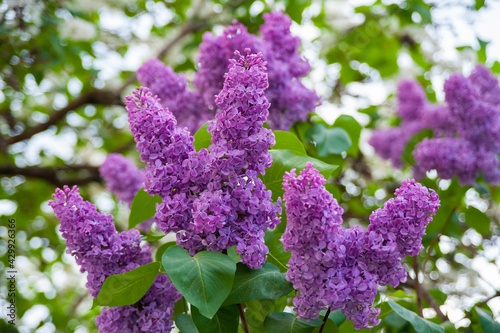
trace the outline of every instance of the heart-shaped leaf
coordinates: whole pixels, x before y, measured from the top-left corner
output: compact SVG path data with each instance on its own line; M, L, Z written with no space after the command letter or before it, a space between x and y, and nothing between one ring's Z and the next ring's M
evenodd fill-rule
M266 262L260 269L250 269L245 265L240 263L238 264L232 289L229 295L225 301L224 305L236 304L255 300L268 299L275 299L286 295L293 290L292 284L286 280L284 273L281 273L277 267L270 263Z
M297 137L289 132L283 131L272 131L275 136L276 144L271 148L274 150L289 150L294 152L298 155L307 155L306 151L303 145Z
M202 315L196 307L192 306L192 317L195 324L198 329L201 333L206 333L237 332L239 323L239 311L237 305L228 305L230 306L221 307L214 316L210 319Z
M277 234L272 237L271 241L267 245L269 249L268 257L267 258L267 262L269 262L276 266L281 272L286 272L288 269L287 265L289 260L291 256L291 252L286 252L283 247L283 245L280 239L283 234Z
M490 332L500 332L500 323L496 322L488 312L480 308L476 307L472 310L478 315L482 328L485 333Z
M359 153L359 141L361 133L362 127L352 116L342 115L337 118L333 124L333 127L343 128L348 134L352 143L350 148L347 150L347 154L357 157Z
M272 196L273 200L277 200L278 197L282 197L283 193L282 185L285 172L295 168L299 171L306 167L307 162L311 162L318 171L327 179L337 167L308 156L296 154L294 151L288 150L273 150L269 150L273 157L273 163L271 167L267 169L265 175L261 176L266 188L272 190Z
M153 262L139 267L126 273L112 275L107 278L104 282L97 297L93 300L93 307L98 306L107 306L112 307L130 305L135 303L140 300L149 289L155 280L159 270L160 264L157 262Z
M413 327L417 333L443 333L445 332L444 328L434 323L420 317L415 313L411 311L392 301L388 301L389 306L401 317L409 322Z
M194 145L196 151L200 151L203 148L209 149L208 148L211 144L211 140L212 136L208 131L207 132L209 123L204 123L200 128L194 135L194 140L195 138Z
M188 302L197 307L202 315L208 318L212 318L229 294L233 284L236 268L236 264L227 256L220 253L208 251L202 251L191 257L187 251L176 245L168 248L163 254L162 259L162 263L170 279L178 290L185 298Z
M329 128L323 124L319 123L312 126L306 134L306 136L312 138L316 143L317 151L320 156L327 156L331 154L339 154L347 150L351 147L352 143L348 133L342 128L338 127Z
M323 321L318 319L312 320L308 322L304 320L298 320L293 314L285 312L274 312L269 314L266 318L264 322L265 327L267 332L272 333L311 333L314 329L314 328L322 325Z
M196 326L190 316L186 314L181 314L176 317L175 322L175 323L177 327L180 331L182 333L199 333L199 332Z
M473 228L483 235L490 234L490 218L485 214L476 208L471 206L467 209L465 213L465 217L467 225Z
M161 203L161 198L157 196L151 196L142 189L140 189L134 198L132 203L129 217L129 221L128 225L129 229L135 228L139 224L151 218L155 215L156 211L156 204Z

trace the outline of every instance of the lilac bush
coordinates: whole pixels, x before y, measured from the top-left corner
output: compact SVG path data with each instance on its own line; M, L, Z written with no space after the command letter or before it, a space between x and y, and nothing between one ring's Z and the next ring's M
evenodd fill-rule
M81 197L76 186L71 189L66 186L62 190L58 188L53 196L55 200L49 202L61 224L60 228L62 235L66 240L67 252L75 257L82 273L87 272L87 281L86 285L92 297L97 297L106 278L111 275L124 273L152 261L150 248L146 245L140 246L141 239L139 232L135 229L118 233L115 227L112 216L98 212L95 206ZM165 275L159 275L153 285L137 304L111 308L104 308L95 320L100 332L169 332L174 324L170 319L173 314L174 303L182 297Z
M405 181L395 193L397 197L387 201L382 208L375 210L370 217L370 226L365 230L358 226L346 229L342 227L342 216L343 210L324 186L326 182L322 175L309 163L297 176L294 169L285 175L283 185L285 191L284 198L286 204L287 226L281 240L286 251L291 251L291 258L288 264L287 278L299 292L293 300L299 318L312 319L318 318L320 311L329 307L332 311L339 309L353 322L356 329L376 326L381 321L376 318L381 311L372 307L377 291L377 286L388 284L395 287L406 280L406 272L400 261L407 255L414 256L422 249L421 238L425 233L425 228L435 214L439 206L439 198L435 192L411 180Z
M500 160L497 156L500 152L500 91L498 80L483 65L477 65L468 79L457 73L451 75L445 83L446 105L432 105L426 101L424 91L416 82L402 81L398 87L398 114L402 120L400 126L384 130L375 130L369 142L381 157L391 160L394 166L399 168L403 166L401 158L404 149L411 136L426 128L433 130L435 137L418 143L413 152L416 163L414 169L416 177L423 177L426 171L436 169L440 178L450 179L456 176L462 184L472 184L480 173L487 182L494 184L500 182Z
M268 249L264 243L264 232L279 223L280 201L276 204L272 203L271 194L258 176L273 162L268 150L275 142L271 131L262 127L268 116L269 103L264 93L268 85L265 63L261 54L251 54L247 48L243 57L237 52L238 60L230 60L230 65L223 88L216 98L217 106L220 110L207 129L212 135L212 146L197 153L193 145L194 139L186 129L179 128L174 115L160 104L159 100L143 87L127 99L130 127L142 159L146 164L146 191L152 195L158 194L163 200L157 208L155 220L164 232L177 232L177 243L194 255L202 249L219 252L234 246L245 264L252 268L260 268L264 262Z
M239 59L235 54L235 50L243 53L246 48L250 48L254 53L262 52L264 60L268 62L269 87L266 91L266 96L270 103L268 122L272 129L288 130L295 122L307 120L307 116L319 103L319 98L314 91L307 88L300 82L301 78L309 73L310 65L299 54L300 39L290 34L291 19L285 14L281 12L274 12L263 15L265 23L260 28L261 38L249 33L244 25L234 21L232 26L227 27L221 36L215 36L209 32L205 33L200 47L197 66L199 70L195 73L193 84L197 89L188 89L185 75L175 73L171 67L165 65L156 59L152 59L145 63L137 72L140 83L149 88L153 95L157 95L164 107L168 107L176 118L180 126L187 126L191 132L197 129L201 124L214 116L218 109L215 97L224 86L224 76L227 71L230 59Z

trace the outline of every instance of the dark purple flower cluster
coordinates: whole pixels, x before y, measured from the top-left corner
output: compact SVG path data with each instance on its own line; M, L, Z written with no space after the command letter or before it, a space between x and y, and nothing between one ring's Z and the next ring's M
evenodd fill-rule
M143 187L144 181L144 171L139 169L132 160L125 157L120 154L114 153L109 154L99 169L100 175L104 180L106 184L106 188L111 192L115 194L117 199L126 203L130 207L135 196L139 190Z
M154 57L142 65L137 72L138 81L143 85L149 88L150 91L160 99L162 106L167 108L173 113L180 127L186 127L193 133L202 125L207 121L213 118L213 112L204 103L202 94L199 90L189 89L187 85L187 78L182 74L175 73L171 67L164 64Z
M413 154L416 162L415 175L421 177L429 170L436 169L440 177L450 179L456 176L462 184L472 184L480 172L488 183L500 183L500 160L497 156L500 152L500 87L497 79L483 65L478 65L468 78L455 72L445 83L446 105L435 106L426 102L424 91L417 83L405 81L400 84L398 91L398 112L402 120L400 127L375 131L369 142L380 156L391 160L396 167L402 167L401 156L404 148L410 137L425 128L433 129L435 138L425 140L416 145Z
M106 278L110 275L124 273L152 261L149 246L140 246L141 239L138 230L131 230L118 233L115 227L112 216L97 212L95 206L81 197L76 186L71 189L65 185L64 190L58 189L53 196L55 200L49 202L61 224L60 229L68 247L68 253L74 256L83 273L88 272L86 286L93 297L97 296ZM173 325L171 319L173 312L174 303L182 297L165 274L158 277L151 288L139 302L134 305L103 309L96 322L100 332L169 332Z
M339 309L353 322L356 329L371 327L381 322L376 318L381 310L372 308L377 291L377 286L388 284L395 287L406 280L406 272L400 261L407 255L415 256L422 248L421 239L426 227L439 207L439 198L435 192L411 180L405 181L395 193L397 197L387 201L382 208L378 209L371 214L369 227L365 231L359 226L347 229L342 227L342 209L324 186L326 182L322 175L309 162L305 169L297 176L294 170L285 174L283 185L285 190L284 199L286 204L287 226L282 238L284 249L291 252L291 258L288 264L287 278L299 292L294 299L295 310L300 318L311 319L318 318L320 311L330 307L332 311Z
M198 61L198 71L195 75L193 85L200 90L192 90L186 89L187 81L183 75L174 73L170 67L164 65L156 59L146 62L137 72L140 83L148 87L153 94L159 97L163 106L168 107L177 119L179 125L188 127L191 131L195 129L214 114L217 107L217 103L214 98L224 86L224 74L227 70L229 63L229 59L236 59L235 50L243 53L246 48L262 53L269 66L269 87L266 92L266 96L270 103L268 122L273 129L288 130L293 123L306 120L309 112L313 111L319 103L319 99L315 92L306 88L299 79L308 74L310 70L308 62L302 59L298 52L300 41L298 37L292 36L290 31L291 21L289 17L281 12L272 12L264 15L265 24L260 28L261 38L249 33L244 25L234 21L232 26L227 27L221 36L215 36L208 32L204 34L200 49Z
M273 162L267 149L276 142L271 131L262 127L268 116L269 103L265 96L265 90L268 86L265 64L261 54L252 55L246 50L246 56L238 55L238 60L231 60L224 86L216 100L219 111L214 122L210 124L208 130L212 135L212 146L196 153L193 143L194 139L186 130L177 128L175 118L169 110L162 108L157 99L143 87L127 98L130 126L140 152L142 161L146 163L146 190L151 194L158 194L163 200L157 208L155 220L164 232L177 232L177 243L194 254L204 249L219 252L234 246L245 264L252 268L261 268L268 250L263 241L265 230L275 227L279 222L277 214L281 213L280 202L274 205L269 192L258 176Z

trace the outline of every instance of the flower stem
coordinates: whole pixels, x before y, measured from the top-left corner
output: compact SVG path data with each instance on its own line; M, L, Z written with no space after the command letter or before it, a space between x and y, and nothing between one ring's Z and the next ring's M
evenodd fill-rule
M327 321L329 315L331 311L330 307L329 307L324 317L324 321L318 333L322 333Z
M240 318L242 323L243 329L245 333L250 333L247 321L245 316L243 307L242 303L238 303L237 305L238 307Z

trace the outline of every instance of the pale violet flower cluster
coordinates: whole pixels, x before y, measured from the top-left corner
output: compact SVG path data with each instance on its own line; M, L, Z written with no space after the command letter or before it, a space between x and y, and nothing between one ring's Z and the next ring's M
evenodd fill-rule
M107 189L115 195L117 199L126 203L130 207L135 196L139 190L143 187L144 179L144 171L138 168L132 160L127 158L120 154L116 153L113 153L108 155L99 169L100 176L104 179Z
M381 309L373 308L378 285L388 284L395 287L406 280L406 272L400 261L407 255L414 256L422 249L421 238L425 233L425 228L435 214L439 206L439 198L435 192L411 180L405 181L395 193L396 197L387 201L384 206L373 212L370 217L370 224L366 230L358 226L350 228L342 228L342 208L324 186L326 182L322 175L309 163L297 176L294 169L285 175L283 184L285 192L284 199L286 205L287 227L281 239L286 251L291 251L291 257L286 277L298 292L293 302L299 318L316 319L321 311L329 307L333 311L339 309L353 322L356 329L376 326L380 321L377 317Z
M471 75L467 78L457 73L451 75L444 85L446 105L432 105L426 101L424 91L416 82L404 81L398 86L398 114L402 119L401 126L383 130L374 131L370 143L381 157L391 160L396 167L402 167L401 156L406 145L411 136L426 128L434 130L434 137L425 139L415 146L413 153L416 163L414 169L416 177L421 177L429 170L437 170L439 177L449 179L457 177L462 184L471 184L481 174L488 183L496 184L500 182L500 160L498 156L500 152L500 87L498 81L487 68L477 65Z
M401 124L397 127L393 127L386 129L374 130L369 142L380 156L391 161L394 167L401 168L404 164L402 160L402 156L406 145L411 137L426 128L434 130L439 135L453 135L456 125L450 120L451 116L447 106L435 105L427 102L425 92L418 82L411 80L403 80L398 84L397 97L398 101L397 108L398 115L401 119Z
M107 189L116 196L117 199L125 203L130 207L134 198L139 190L144 186L145 174L144 170L140 169L135 165L134 161L117 153L110 153L107 157L99 169L100 176L104 179ZM154 221L152 218L137 225L138 229L144 232L149 231Z
M153 58L149 60L141 66L137 72L138 81L144 86L148 87L150 91L160 99L162 106L168 108L176 118L179 126L186 127L193 133L203 124L214 117L214 112L205 105L202 94L199 89L189 89L187 79L183 74L175 73L171 67L164 64L158 59Z
M158 99L143 87L127 98L130 127L142 160L146 165L146 191L152 195L159 195L163 202L157 206L155 220L164 232L177 232L177 243L194 255L198 251L207 250L220 252L234 246L245 264L252 268L261 268L269 249L264 245L264 232L269 228L274 228L279 222L277 214L281 213L280 202L273 203L270 192L258 177L273 162L268 150L275 142L273 132L262 127L269 113L269 103L265 95L268 84L265 63L261 54L251 54L247 48L244 57L237 53L237 60L231 60L223 88L215 100L219 109L215 120L209 124L208 131L212 136L210 148L196 152L193 144L194 139L186 128L179 128L173 114L161 105Z
M150 248L146 245L141 247L140 233L136 230L117 232L112 216L97 211L95 206L81 197L76 186L71 189L66 186L62 189L57 189L53 196L55 200L49 202L61 224L60 228L62 235L66 240L67 252L74 256L83 273L88 272L86 286L93 297L97 296L106 278L111 275L124 273L152 261ZM174 324L170 319L173 314L174 303L182 297L169 280L166 275L160 275L146 294L134 305L109 308L104 308L95 320L100 332L169 332Z
M149 60L137 72L139 82L150 89L153 94L158 96L163 106L168 108L176 118L179 126L186 127L192 132L209 119L213 119L218 107L214 97L224 86L224 75L227 71L230 59L237 59L234 54L235 50L243 53L245 48L250 48L256 53L261 51L264 60L268 62L269 86L266 92L266 96L270 103L268 122L270 127L274 129L287 130L297 121L305 121L309 113L313 111L320 101L315 92L305 87L301 82L301 78L309 73L310 69L308 62L301 58L298 52L300 38L292 36L290 31L291 21L289 17L281 12L264 14L264 23L260 29L261 38L249 33L244 25L234 21L232 26L227 27L221 36L215 36L210 32L205 33L200 47L197 66L199 70L195 73L193 84L197 89L188 89L185 75L175 73L171 67L165 65L156 59Z

